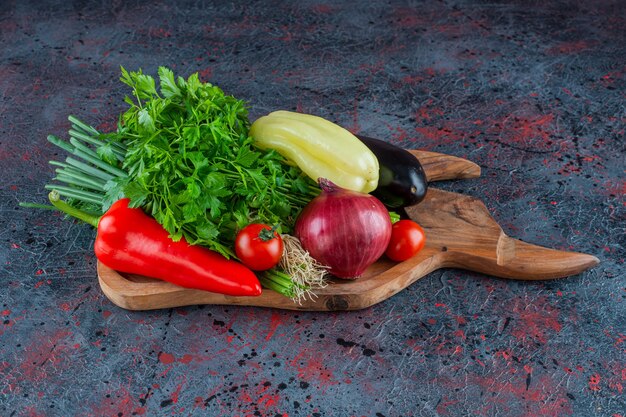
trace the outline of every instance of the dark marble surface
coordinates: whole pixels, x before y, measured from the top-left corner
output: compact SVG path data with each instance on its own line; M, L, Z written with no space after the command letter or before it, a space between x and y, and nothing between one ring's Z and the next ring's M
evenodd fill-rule
M453 0L430 2L249 2L180 2L90 1L58 2L0 1L0 297L0 416L258 415L265 416L626 416L626 307L624 216L626 21L624 2L474 2ZM68 114L74 114L104 130L113 129L126 92L118 81L120 65L154 74L159 65L169 65L184 76L199 70L200 77L249 102L253 118L275 109L295 109L327 117L356 132L380 137L398 144L463 156L483 166L481 179L450 182L439 186L482 198L509 235L544 246L590 253L602 260L592 271L562 280L530 283L504 280L458 270L438 270L382 304L359 312L301 313L251 308L206 306L144 312L128 312L111 304L99 290L92 247L94 230L50 212L17 208L19 201L45 202L44 184L54 175L46 161L60 157L45 135L65 135Z

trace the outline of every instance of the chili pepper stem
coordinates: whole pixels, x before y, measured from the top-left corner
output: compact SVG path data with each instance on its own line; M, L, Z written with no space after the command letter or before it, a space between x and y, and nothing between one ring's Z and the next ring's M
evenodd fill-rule
M78 209L71 206L62 200L60 198L60 194L56 190L52 190L48 196L49 200L54 207L58 210L70 216L74 217L91 225L96 228L97 228L100 217L89 214L84 211Z

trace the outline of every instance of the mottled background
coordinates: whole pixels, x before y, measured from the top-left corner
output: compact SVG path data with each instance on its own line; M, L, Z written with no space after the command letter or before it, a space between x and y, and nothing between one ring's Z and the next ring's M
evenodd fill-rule
M258 415L263 416L626 416L626 350L624 216L626 21L624 1L565 2L559 1L476 2L451 0L426 2L253 2L21 1L0 1L0 360L0 416ZM120 65L154 74L159 65L169 65L182 76L194 72L248 102L253 118L275 109L294 109L327 117L352 130L396 143L465 157L483 166L482 178L441 184L443 188L482 198L508 234L531 243L594 254L603 263L587 273L551 282L515 282L457 270L438 270L382 304L359 312L303 313L254 308L203 306L146 312L128 312L111 304L98 289L92 245L94 230L53 213L18 208L18 201L46 201L43 186L54 174L46 161L63 156L44 139L50 133L64 136L72 113L104 130L114 129L126 90L118 83Z

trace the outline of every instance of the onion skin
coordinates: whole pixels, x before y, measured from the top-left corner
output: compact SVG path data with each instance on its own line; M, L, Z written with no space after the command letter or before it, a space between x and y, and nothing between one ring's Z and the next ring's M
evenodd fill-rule
M380 201L373 196L340 188L327 180L320 178L319 182L323 192L308 204L302 211L295 224L295 233L302 245L314 259L330 268L330 273L342 279L357 279L366 269L383 255L390 241L392 226L388 211Z

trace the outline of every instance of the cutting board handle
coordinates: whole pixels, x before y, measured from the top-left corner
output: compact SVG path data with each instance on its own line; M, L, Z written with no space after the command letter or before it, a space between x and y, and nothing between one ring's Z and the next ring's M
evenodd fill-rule
M427 151L417 150L408 151L413 154L418 159L424 170L428 181L430 182L446 180L463 179L475 178L480 176L481 172L480 166L468 160L458 157L450 155Z
M418 205L406 208L407 215L428 230L426 237L430 247L438 249L440 253L432 261L436 263L435 268L446 267L455 267L504 278L531 280L538 280L559 278L577 274L600 263L597 257L587 254L549 249L509 237L491 215L485 205L479 200L473 197L436 189L430 188L424 201ZM420 262L419 258L408 262Z

